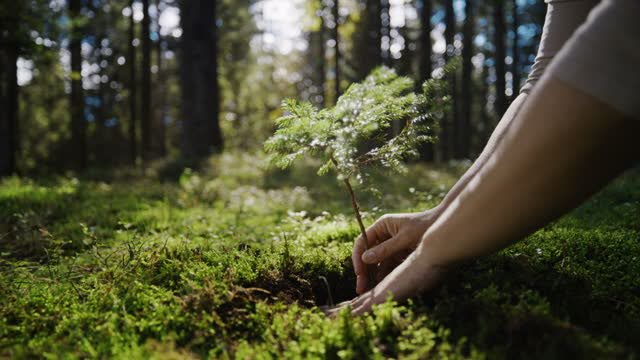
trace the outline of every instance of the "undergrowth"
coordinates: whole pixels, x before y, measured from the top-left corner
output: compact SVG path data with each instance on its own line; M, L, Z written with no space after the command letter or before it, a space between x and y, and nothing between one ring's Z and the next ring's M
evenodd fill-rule
M406 304L388 303L359 319L344 313L330 320L316 307L354 297L350 250L358 230L339 186L332 177L316 177L311 170L316 164L303 164L286 171L268 170L262 156L228 154L213 158L202 171L184 171L178 181L161 181L153 175L112 179L108 182L65 177L46 179L9 178L0 183L0 358L55 358L305 358L635 358L640 352L640 175L637 171L625 175L576 211L500 253L461 266L442 286ZM368 224L384 212L425 209L436 204L461 171L461 166L432 169L413 164L407 176L378 178L383 198L365 197L361 200L372 211L363 215Z

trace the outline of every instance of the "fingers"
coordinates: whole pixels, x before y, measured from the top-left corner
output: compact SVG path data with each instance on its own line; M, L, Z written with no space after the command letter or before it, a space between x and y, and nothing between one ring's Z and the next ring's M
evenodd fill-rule
M361 259L361 254L365 251L364 240L360 236L355 242L353 251L352 252L352 262L354 267L354 271L356 275L356 293L359 294L363 293L366 290L368 282L368 273L364 264Z
M368 242L367 247L369 248L373 246L390 238L394 234L390 232L389 224L392 216L388 214L382 216L366 229L365 232L369 241Z
M366 264L376 264L385 261L399 252L407 248L405 237L401 235L397 235L378 245L373 247L366 251L362 255L362 262Z
M336 306L331 308L325 307L321 307L320 310L327 316L331 318L335 318L340 312L347 308L351 309L351 314L354 315L359 316L371 310L372 305L382 303L374 297L374 291L369 291L369 292L350 301L346 301L341 303Z
M361 315L370 311L373 305L384 303L390 295L395 301L402 301L416 294L430 289L434 287L440 282L447 270L446 268L432 266L424 262L415 251L411 255L397 266L388 274L371 290L364 293L350 302L346 302L333 309L328 310L326 313L332 316L341 310L348 307L353 315Z
M384 296L379 296L382 294L376 287L368 292L351 301L350 305L352 310L351 309L351 314L356 316L360 316L371 311L373 306L373 305L377 305L382 303L386 300Z
M388 217L384 216L379 219L364 232L367 234L368 245L362 235L361 235L356 239L352 253L352 262L354 267L354 271L356 275L356 293L361 294L368 290L369 282L369 275L365 264L362 259L363 253L369 248L388 239L391 235L388 230L388 227L386 223Z
M339 312L345 308L349 307L351 303L350 301L345 301L333 307L324 306L320 307L320 310L326 315L332 318L336 316Z

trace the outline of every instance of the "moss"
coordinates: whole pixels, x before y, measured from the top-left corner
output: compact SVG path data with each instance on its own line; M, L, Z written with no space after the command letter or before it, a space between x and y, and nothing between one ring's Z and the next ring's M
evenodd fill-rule
M310 169L303 164L287 173L274 173L259 166L262 157L235 157L239 170L226 172L219 168L234 163L231 155L211 160L211 169L189 175L200 179L196 182L162 183L151 177L129 177L105 183L89 179L7 179L0 186L0 357L234 358L631 358L640 354L640 224L640 174L631 171L574 212L502 252L461 266L442 286L407 304L387 303L366 317L354 318L345 313L328 320L316 306L353 297L354 282L350 260L352 241L358 232L341 189L330 178L300 177ZM377 212L368 207L368 223L377 213L415 209L435 203L460 170L451 168L429 169L417 164L410 169L416 177L380 178L388 195L381 199L364 197L363 203L378 206Z

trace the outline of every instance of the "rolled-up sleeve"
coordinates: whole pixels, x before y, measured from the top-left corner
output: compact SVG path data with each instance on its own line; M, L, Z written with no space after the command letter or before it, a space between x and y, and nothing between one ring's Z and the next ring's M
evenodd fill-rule
M627 116L640 120L640 0L604 0L590 13L585 23L581 25L556 56L547 69L553 76L606 103Z

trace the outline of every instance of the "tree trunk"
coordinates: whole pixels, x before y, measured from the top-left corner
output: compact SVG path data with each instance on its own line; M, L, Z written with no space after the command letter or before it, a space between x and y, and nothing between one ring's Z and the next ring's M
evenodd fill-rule
M536 24L536 43L540 43L544 25L546 19L547 7L547 3L543 1L539 1L534 5L529 7L528 11L534 13L533 17Z
M335 41L335 103L341 94L340 77L340 55L339 22L339 0L332 0L334 1L332 10L334 23L333 32L333 37Z
M513 90L511 100L512 101L516 98L519 92L521 84L520 73L520 60L519 37L518 30L520 22L519 23L519 18L517 0L512 0L512 12L513 40L512 55L513 53L512 62L512 76Z
M326 52L325 29L325 25L324 18L321 17L321 22L318 37L319 37L318 60L318 83L320 87L319 92L322 98L320 106L321 108L327 105L326 76L327 69L326 60Z
M380 32L381 39L386 39L386 45L384 48L380 47L382 62L385 66L390 67L392 66L392 60L390 50L391 39L390 32L391 28L390 21L390 5L389 0L380 0L380 15L379 13L381 27Z
M431 0L422 0L423 5L420 14L420 22L421 26L420 39L420 53L419 73L417 87L416 91L421 91L422 84L431 77L432 69L432 44L431 33L432 29L431 22L431 18L433 10L433 5ZM422 145L420 151L420 159L427 161L434 161L434 147L432 143L427 143Z
M313 86L315 90L310 93L310 100L317 106L321 108L325 107L325 83L326 79L325 56L325 38L324 34L325 30L325 24L323 16L319 16L320 23L318 28L309 34L309 76L313 81ZM322 9L322 4L320 10Z
M506 54L505 45L505 30L504 5L502 0L495 0L494 5L494 34L495 56L495 60L496 80L495 85L496 91L495 110L498 118L501 118L507 108L507 101L505 92L506 86L505 74L506 72L505 58Z
M355 44L359 50L357 55L362 58L356 59L357 73L356 81L360 81L366 77L374 68L382 63L381 52L381 28L382 26L380 14L380 0L366 0L366 5L363 11L362 33L364 36Z
M17 157L20 150L20 142L19 111L19 89L17 79L17 72L18 50L17 46L12 46L9 50L9 54L8 59L9 63L8 70L9 68L7 85L8 87L8 105L7 109L10 138L10 146L9 165L14 174L17 170Z
M489 67L485 60L482 67L480 91L478 95L481 100L480 114L481 118L479 123L481 124L481 130L478 135L479 139L478 145L475 152L479 154L485 145L487 143L494 128L494 124L491 122L491 118L487 112L487 108L489 89L490 84L488 80L489 76ZM485 53L485 59L489 55Z
M421 52L420 65L419 86L421 86L423 82L427 80L431 77L432 67L432 43L431 34L432 28L431 24L432 8L432 4L431 0L424 0L422 10L420 14L421 18L421 23L420 44Z
M18 121L18 94L19 88L17 84L17 68L18 50L16 44L9 39L10 35L6 37L2 34L0 40L0 131L0 177L12 175L16 170L16 160L19 144Z
M100 104L96 114L96 122L95 135L91 138L94 139L90 142L92 149L93 157L92 161L97 161L100 165L104 165L109 161L111 157L107 149L108 143L108 135L106 129L107 108L106 103L107 94L106 96L107 85L102 82L102 76L106 75L106 69L100 67L100 71L99 74L101 78L98 87L97 96ZM106 38L106 34L100 34L97 39L97 41L100 45L96 48L98 63L100 63L104 60L102 42L101 40Z
M473 39L475 23L475 19L474 0L466 0L465 5L465 10L466 14L463 29L462 71L461 88L461 113L458 119L458 129L456 143L456 157L460 159L470 157L470 152L471 121L473 100L472 95L472 74L473 66L471 61L473 54Z
M129 40L128 48L129 74L129 87L130 92L129 96L130 114L128 132L130 148L130 160L133 165L136 165L137 155L137 139L136 135L137 119L137 91L136 68L136 49L134 45L135 35L135 23L133 15L133 8L134 0L130 0L129 5L131 12L128 34Z
M217 69L217 58L216 1L206 0L181 1L181 23L183 31L181 39L182 50L181 59L181 71L183 130L182 148L183 154L187 159L196 160L222 150L223 142L219 121L219 93Z
M158 31L158 38L156 44L157 72L156 80L157 84L157 105L155 106L157 110L157 117L155 122L156 126L156 131L157 147L156 151L159 156L164 157L166 154L166 128L164 120L165 116L166 99L165 78L162 55L163 54L162 47L162 38L160 34L160 27L159 22L161 13L160 12L160 0L156 0Z
M69 13L72 23L69 47L71 58L71 92L70 97L71 119L71 128L73 149L74 169L81 170L86 168L87 162L86 124L84 116L84 101L81 70L82 62L81 48L82 32L75 22L78 21L78 17L81 9L81 0L69 0Z
M102 81L104 77L109 77L109 72L108 67L102 66L102 63L107 61L108 57L105 50L109 47L104 44L109 40L109 30L112 25L111 20L111 13L102 11L99 3L91 2L87 2L87 9L96 14L90 26L84 32L95 34L95 44L93 52L97 64L99 64L97 75L99 75L99 80L97 91L92 94L97 97L99 106L95 110L95 127L92 133L88 132L87 136L88 142L88 161L103 166L113 165L116 157L113 150L110 147L112 140L111 131L107 127L107 120L111 114L110 110L113 106L109 102L110 91L108 82Z
M457 77L454 73L452 79L450 79L452 100L451 103L451 110L448 116L444 117L441 125L440 142L440 147L437 161L446 161L451 159L454 140L455 138L455 129L454 127L457 122ZM446 0L445 7L445 40L447 47L445 54L446 59L451 58L455 53L454 41L455 31L455 15L453 5L453 0Z
M145 162L150 160L152 155L151 132L152 115L151 114L151 50L150 29L149 0L142 0L143 10L142 31L142 62L141 67L142 71L141 112L141 126L142 148L142 157Z
M6 78L8 67L6 59L6 40L3 34L0 31L0 110L0 136L0 177L6 176L10 175L13 171L11 167L12 150L10 144L11 138L7 113L6 109L8 108L7 89L8 82Z

